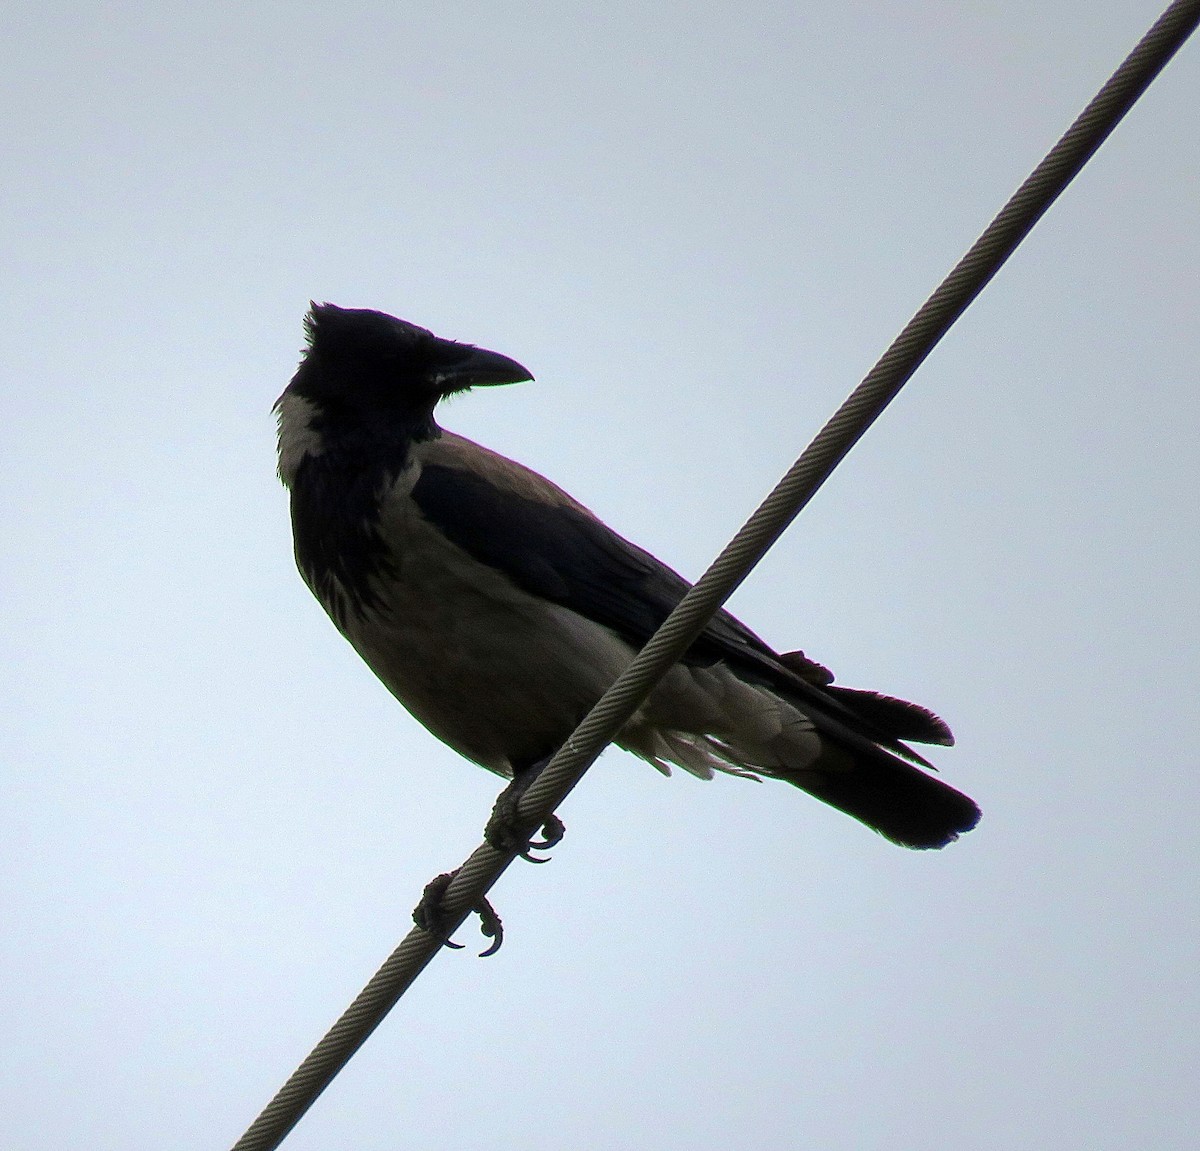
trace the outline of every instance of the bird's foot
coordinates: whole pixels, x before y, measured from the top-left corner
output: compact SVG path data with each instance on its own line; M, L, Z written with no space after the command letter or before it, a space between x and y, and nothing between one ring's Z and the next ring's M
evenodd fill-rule
M532 851L545 851L557 845L565 835L565 824L553 813L543 821L540 828L541 839L532 839L539 826L520 821L519 810L520 800L537 775L537 769L520 772L497 798L492 814L484 830L484 840L499 852L514 851L529 862L544 863L548 859L533 855Z
M448 928L448 919L442 901L449 886L457 874L457 871L439 875L426 885L421 900L413 912L413 920L420 929L433 936L448 948L461 949L463 945L455 943L450 939L451 932ZM499 916L486 898L481 896L470 910L479 915L482 935L494 941L487 949L480 953L480 957L487 957L498 951L503 941L503 927Z

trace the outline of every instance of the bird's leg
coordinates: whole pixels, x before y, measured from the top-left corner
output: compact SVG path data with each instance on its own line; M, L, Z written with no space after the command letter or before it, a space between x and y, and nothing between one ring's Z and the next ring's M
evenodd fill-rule
M444 946L455 949L461 949L463 945L452 942L442 901L446 891L456 875L456 871L439 875L426 885L421 900L413 912L413 920L420 929L436 937ZM499 949L503 941L503 928L501 920L488 900L481 896L478 902L470 909L480 916L482 934L494 941L480 956L485 957L492 955Z
M484 832L484 840L499 851L514 851L527 861L541 863L547 859L532 855L532 851L549 849L561 841L565 833L565 827L557 815L551 814L541 825L541 840L530 838L538 826L520 822L519 807L521 798L551 758L547 757L526 767L517 769L511 782L498 797Z
M542 839L531 839L538 826L519 819L519 801L551 757L547 757L515 771L513 779L497 799L484 833L486 842L500 852L512 851L532 862L547 862L531 853L535 850L544 850L555 846L564 836L565 828L561 820L553 813L541 823ZM413 914L413 920L420 929L440 940L443 945L457 949L462 947L450 939L450 918L443 905L444 897L457 872L449 872L438 876L426 885L421 899ZM480 916L482 933L495 941L480 956L495 954L503 941L503 928L500 918L486 898L481 897L470 909Z

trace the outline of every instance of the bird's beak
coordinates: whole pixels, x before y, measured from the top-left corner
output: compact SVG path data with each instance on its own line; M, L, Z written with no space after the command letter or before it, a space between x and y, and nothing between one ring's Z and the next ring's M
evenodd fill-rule
M534 377L523 365L508 357L492 351L446 340L439 340L434 370L431 374L432 382L443 396L475 386L490 386L530 381Z

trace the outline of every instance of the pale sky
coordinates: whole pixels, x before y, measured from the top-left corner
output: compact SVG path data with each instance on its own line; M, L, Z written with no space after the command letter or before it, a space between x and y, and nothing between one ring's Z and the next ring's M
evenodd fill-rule
M183 4L10 4L0 42L3 299L0 548L0 821L0 1143L8 1149L224 1148L235 1140L408 929L422 886L475 848L500 782L437 743L395 703L336 632L295 572L270 407L296 367L308 299L379 309L520 359L538 380L459 398L442 422L542 471L674 567L695 578L1162 10L1158 2L742 4ZM287 1149L850 1149L855 1151L1191 1149L1200 1123L1198 999L1200 528L1200 42L1182 52L748 582L731 607L779 649L802 647L846 682L927 703L956 729L938 768L984 808L979 828L941 853L907 853L789 787L659 774L610 750L563 807L568 836L545 867L514 866L492 894L509 936L496 958L442 954L285 1143Z

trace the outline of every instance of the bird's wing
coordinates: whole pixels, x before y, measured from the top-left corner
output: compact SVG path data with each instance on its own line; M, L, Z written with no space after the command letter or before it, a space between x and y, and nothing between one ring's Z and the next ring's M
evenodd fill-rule
M609 627L640 650L690 587L680 575L646 551L622 537L550 481L527 468L462 438L448 434L423 446L421 472L410 494L424 517L473 558L505 573L520 588ZM897 740L904 739L945 744L953 739L942 721L922 707L889 697L830 686L832 675L799 652L780 656L731 614L721 609L685 655L686 662L711 663L722 660L761 681L786 692L825 716L925 763Z
M643 549L623 538L555 485L531 470L459 437L445 436L426 453L411 496L426 519L472 557L507 574L523 590L561 605L610 628L640 649L691 586L677 573ZM722 658L779 667L775 652L727 611L720 611L687 655L690 660L710 662Z

